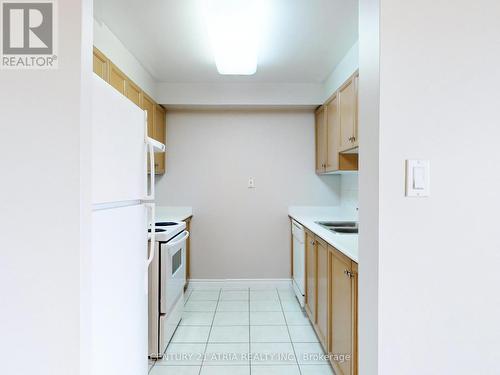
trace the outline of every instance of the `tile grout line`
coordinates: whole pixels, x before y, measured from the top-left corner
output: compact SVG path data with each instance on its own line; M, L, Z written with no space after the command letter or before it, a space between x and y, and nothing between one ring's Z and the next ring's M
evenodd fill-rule
M281 297L279 293L279 291L276 287L276 292L278 293L278 297L282 311L283 316L286 324L288 335L289 333L290 341L294 355L299 372L300 375L302 374L300 366L298 361L298 357L296 353L294 344L292 341L292 340L288 324L285 313L283 309L283 305L281 299Z
M211 333L212 331L213 325L217 311L218 305L221 297L222 289L223 288L220 288L218 297L214 312L214 314L212 318L212 323L210 327L209 333L207 337L207 340L205 346L204 352L202 358L201 365L199 370L198 375L201 375L201 373L205 359L206 354L208 347L209 342Z
M223 288L219 288L217 301L211 300L216 302L215 308L210 325L188 325L184 327L210 327L206 341L203 355L198 374L201 375L202 369L205 363L206 363L205 358L210 342L210 337L214 327L219 327L214 325L216 316L218 311L218 306L224 301L223 296ZM279 311L257 311L261 313L266 313L281 312L290 340L289 342L292 346L293 352L296 359L296 364L299 370L299 374L303 374L302 373L296 352L294 343L292 342L290 330L290 326L285 313L284 306L285 301L280 294L278 288L276 287L274 292L278 293ZM250 375L252 372L253 363L251 353L251 326L252 328L251 317L252 312L251 309L251 288L247 288L248 297L247 301L248 309L248 330L249 335L248 342L248 347L250 356L248 364ZM208 300L202 300L196 301L191 299L194 290L191 290L187 299L191 302L197 302L210 301ZM255 326L279 326L283 324L260 324ZM223 325L220 327L237 327L243 325ZM156 365L156 361L155 361L148 372L149 373ZM235 342L220 342L223 344L235 344ZM220 311L227 313L234 313L239 311ZM268 366L281 366L277 364L268 364ZM289 343L281 341L272 343ZM237 300L229 300L229 302L237 302ZM190 344L187 342L179 342L182 344ZM288 363L282 363L281 365L291 365ZM237 342L242 344L247 342ZM212 366L218 366L217 363ZM244 302L242 299L240 302ZM264 362L262 365L266 365ZM221 364L220 366L226 366Z

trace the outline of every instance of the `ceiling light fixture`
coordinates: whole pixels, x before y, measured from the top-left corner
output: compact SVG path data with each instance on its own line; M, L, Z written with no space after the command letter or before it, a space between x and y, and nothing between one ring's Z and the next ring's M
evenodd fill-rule
M258 49L260 33L264 16L264 0L203 0L204 14L213 51L218 72L223 75L251 75L256 73L258 60Z

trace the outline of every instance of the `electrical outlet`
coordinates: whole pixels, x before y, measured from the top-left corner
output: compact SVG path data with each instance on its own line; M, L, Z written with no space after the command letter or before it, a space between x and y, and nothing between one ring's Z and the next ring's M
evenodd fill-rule
M250 177L248 181L248 188L255 188L255 181L253 177Z

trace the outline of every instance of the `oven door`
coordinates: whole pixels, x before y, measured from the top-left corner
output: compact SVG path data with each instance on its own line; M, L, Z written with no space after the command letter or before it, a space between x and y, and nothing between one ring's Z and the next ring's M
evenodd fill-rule
M185 280L185 253L186 241L189 236L189 231L184 231L169 242L161 244L160 257L161 266L160 267L160 314L167 314L172 310L178 299L183 296Z

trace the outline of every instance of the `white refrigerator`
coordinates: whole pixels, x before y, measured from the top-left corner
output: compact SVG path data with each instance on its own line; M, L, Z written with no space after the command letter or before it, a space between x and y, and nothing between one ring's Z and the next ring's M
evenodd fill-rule
M92 86L92 226L91 283L91 375L146 375L148 371L148 323L147 273L154 247L148 248L148 228L153 228L152 233L154 238L154 169L153 150L164 150L164 146L151 140L147 134L147 114L100 78L94 75ZM151 157L149 174L147 167L148 153Z

